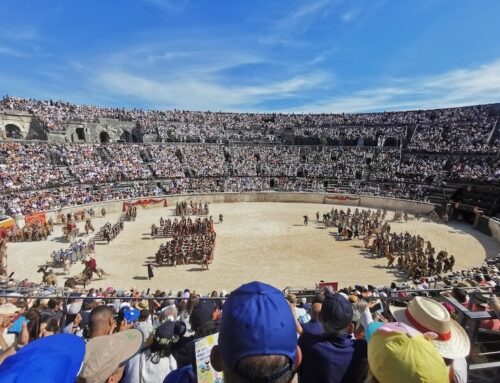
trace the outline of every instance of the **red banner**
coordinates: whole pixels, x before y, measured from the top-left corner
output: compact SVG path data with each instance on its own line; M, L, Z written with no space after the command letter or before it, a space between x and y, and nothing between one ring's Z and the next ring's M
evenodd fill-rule
M37 212L25 217L25 224L28 226L30 226L36 223L38 223L41 225L45 224L46 220L46 213L44 212Z
M126 212L129 207L134 206L141 206L145 207L151 204L155 204L162 203L164 207L168 206L167 200L166 198L163 198L159 199L143 199L131 202L125 202L123 203L122 212Z
M322 290L327 287L330 287L334 290L332 291L337 291L338 289L338 282L321 282L317 284L317 288Z
M337 196L325 196L326 199L330 199L343 201L348 200L358 200L361 198L357 197L352 197L343 195L339 195Z

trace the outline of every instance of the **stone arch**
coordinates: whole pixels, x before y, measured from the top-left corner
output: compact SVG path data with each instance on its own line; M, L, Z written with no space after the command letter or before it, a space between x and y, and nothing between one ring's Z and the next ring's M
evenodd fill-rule
M105 131L101 131L99 135L100 142L103 143L108 143L110 142L110 138L109 134Z
M16 139L23 138L22 135L20 127L14 124L7 124L5 127L5 131L7 139L8 138L12 138Z
M131 135L128 131L124 130L120 137L120 140L127 143L131 142Z

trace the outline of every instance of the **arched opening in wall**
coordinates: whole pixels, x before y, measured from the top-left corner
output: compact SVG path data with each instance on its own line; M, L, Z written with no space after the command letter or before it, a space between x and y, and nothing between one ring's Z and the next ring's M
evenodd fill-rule
M120 141L123 142L127 142L127 143L131 141L131 134L127 131L123 131L122 135L120 137Z
M75 130L78 140L85 140L85 133L84 128L76 128L76 130Z
M102 131L99 136L100 138L100 142L103 143L109 143L110 141L110 137L108 133L104 131Z
M11 124L7 124L5 127L6 134L7 138L18 139L22 138L21 130L17 125Z

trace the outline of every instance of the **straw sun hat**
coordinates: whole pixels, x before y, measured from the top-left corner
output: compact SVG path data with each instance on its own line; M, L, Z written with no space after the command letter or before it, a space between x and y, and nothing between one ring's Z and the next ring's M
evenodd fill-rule
M437 334L437 339L430 339L442 357L449 359L454 359L466 357L470 351L470 341L468 336L464 329L455 321L451 318L446 308L439 303L431 299L423 297L416 297L409 302L407 307L402 307L390 306L390 310L396 321L404 323L415 328L423 333L433 333Z

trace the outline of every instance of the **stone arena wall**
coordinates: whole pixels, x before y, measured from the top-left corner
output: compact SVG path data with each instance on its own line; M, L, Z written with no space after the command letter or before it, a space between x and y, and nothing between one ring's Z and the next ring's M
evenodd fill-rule
M499 243L500 243L500 222L497 220L490 218L488 224L488 226L491 232L491 236Z
M100 202L92 204L66 207L59 211L48 211L47 213L55 217L56 214L61 212L65 213L78 211L92 206L97 213L104 207L107 212L122 212L123 202L142 200L150 198L155 199L166 198L169 206L175 206L176 202L187 200L215 203L256 202L265 202L308 203L331 204L355 206L371 208L384 208L388 210L403 210L409 213L415 213L420 212L424 214L430 213L435 207L433 204L422 202L390 198L352 195L320 193L286 192L249 192L247 193L231 193L183 194L160 196L155 196L112 201ZM147 208L163 207L162 203L152 204Z
M352 206L358 206L362 208L384 208L388 210L402 210L412 214L418 213L427 214L435 209L435 205L430 203L392 198L355 195L320 193L288 192L247 192L243 193L196 193L145 197L102 202L84 205L66 207L60 210L53 210L47 211L48 216L52 216L55 221L56 214L78 211L92 206L98 215L103 207L110 213L117 213L122 211L124 202L130 202L152 198L156 200L166 198L169 207L175 206L176 202L191 200L212 203L260 202L291 203L306 203L329 204ZM490 218L488 224L491 231L491 236L500 244L500 222ZM24 226L24 217L18 216L16 220L18 226ZM156 203L148 206L148 208L164 207L163 203Z

